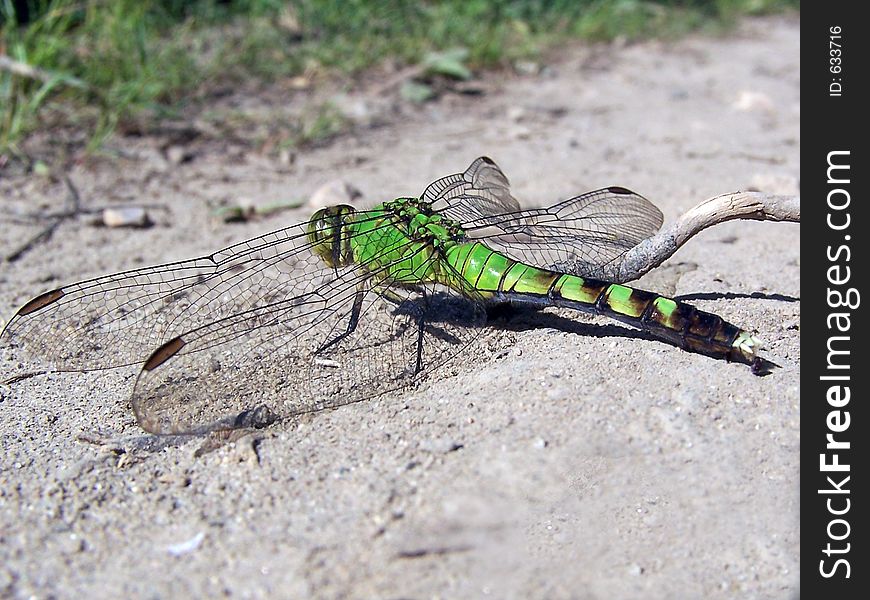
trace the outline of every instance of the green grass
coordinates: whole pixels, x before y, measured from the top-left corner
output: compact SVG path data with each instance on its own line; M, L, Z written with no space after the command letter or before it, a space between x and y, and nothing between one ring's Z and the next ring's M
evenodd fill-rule
M739 16L799 7L799 0L445 0L337 1L315 0L236 0L224 3L202 0L29 0L30 22L20 25L12 0L0 0L0 61L0 122L0 151L15 150L17 143L33 131L62 127L85 131L93 147L126 122L154 122L179 113L187 104L207 98L211 90L253 80L265 82L303 74L355 74L389 59L401 64L418 64L434 51L464 48L471 69L492 67L535 56L555 44L570 38L597 40L679 35L692 30L728 26ZM328 109L297 133L300 142L334 134L339 120Z

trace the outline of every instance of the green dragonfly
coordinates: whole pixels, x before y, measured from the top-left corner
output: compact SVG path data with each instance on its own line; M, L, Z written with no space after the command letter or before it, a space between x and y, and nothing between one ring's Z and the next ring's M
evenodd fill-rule
M266 425L280 418L355 402L408 385L453 358L486 328L487 308L498 305L566 308L610 316L684 349L756 366L761 343L751 333L682 302L612 282L624 253L660 229L663 215L651 202L625 188L611 187L589 192L546 208L522 210L510 191L507 178L492 160L481 156L464 173L447 176L429 185L419 197L400 198L363 211L344 204L318 210L309 221L263 235L200 258L122 272L69 285L41 294L21 307L2 332L2 338L60 371L88 371L141 364L132 397L133 413L144 430L158 434L191 433Z

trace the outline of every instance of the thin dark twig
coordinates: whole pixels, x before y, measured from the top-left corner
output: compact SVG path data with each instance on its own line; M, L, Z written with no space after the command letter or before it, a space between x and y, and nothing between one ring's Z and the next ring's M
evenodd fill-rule
M57 212L50 212L28 213L20 216L12 215L7 211L0 211L0 215L4 222L25 225L29 225L36 221L59 218L68 218L73 216L90 215L100 214L109 209L117 209L128 208L130 205L122 204L108 204L89 208L83 207L74 212L68 210L64 210ZM169 211L169 207L165 204L157 203L137 203L134 207L153 210Z
M81 197L76 187L73 183L68 174L64 174L63 178L68 191L68 196L67 198L68 202L71 206L71 212L74 214L78 214L81 210Z
M80 194L68 175L64 175L64 179L68 192L66 202L71 207L67 211L60 213L47 225L39 232L10 254L6 256L6 261L10 263L15 262L32 250L37 246L50 240L54 233L62 223L69 219L74 218L83 213Z
M27 241L13 252L6 256L6 261L10 263L18 260L38 245L47 241L52 237L55 231L63 222L65 218L61 217L55 219L38 233Z

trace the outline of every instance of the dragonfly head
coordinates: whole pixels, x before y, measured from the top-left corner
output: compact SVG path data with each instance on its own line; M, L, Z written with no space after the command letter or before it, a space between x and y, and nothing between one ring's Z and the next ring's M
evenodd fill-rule
M355 212L355 208L349 205L336 205L321 209L314 213L307 227L307 237L313 251L331 267L343 266L354 261L350 243L350 230L345 227L348 217Z

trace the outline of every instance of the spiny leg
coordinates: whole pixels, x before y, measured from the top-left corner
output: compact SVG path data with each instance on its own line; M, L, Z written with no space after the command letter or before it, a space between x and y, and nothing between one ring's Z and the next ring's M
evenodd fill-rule
M425 315L426 309L423 309L417 319L418 333L416 345L416 358L414 371L414 375L420 374L423 364L422 353L423 355L423 341L426 325ZM376 286L374 289L381 297L399 307L407 302L407 298L403 297L392 289L388 287ZM429 301L424 287L416 286L404 286L407 288L414 289L422 295L422 303L427 306Z
M418 318L418 332L416 346L416 361L414 374L415 376L420 373L423 367L423 351L424 335L426 323L425 316L428 309L429 302L429 298L424 289L422 291L421 289L422 297L423 310L421 310Z

